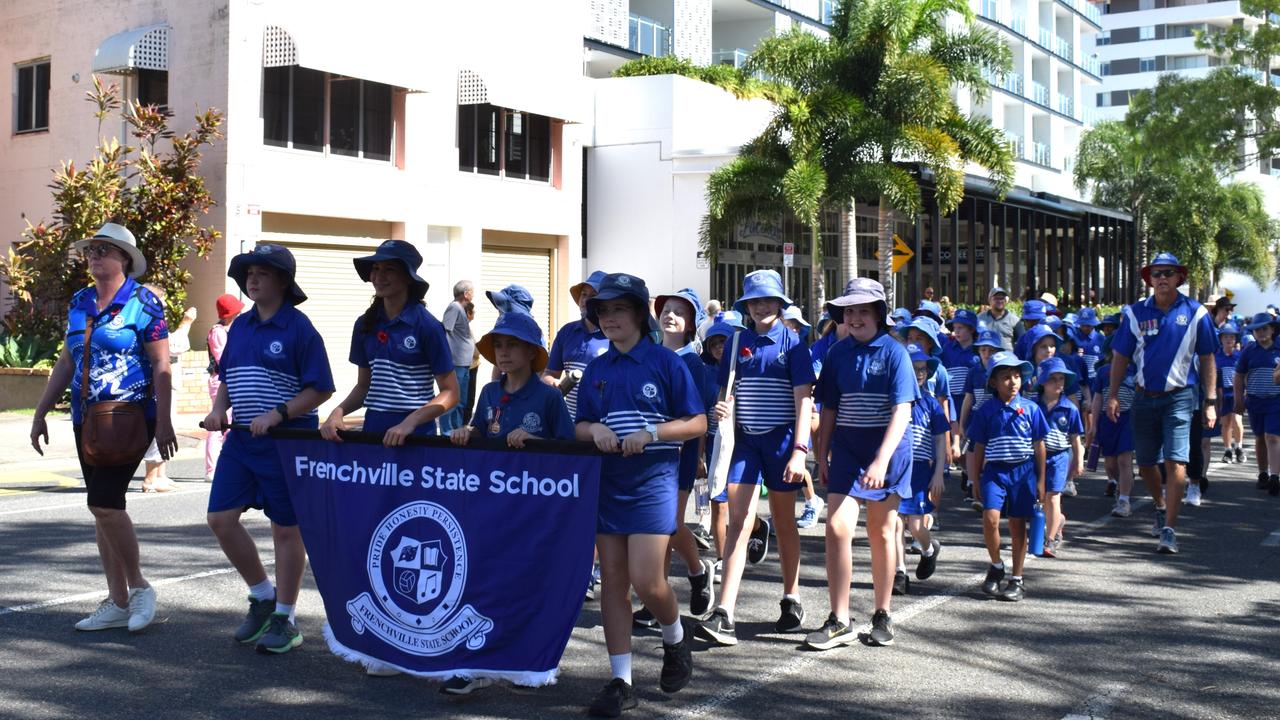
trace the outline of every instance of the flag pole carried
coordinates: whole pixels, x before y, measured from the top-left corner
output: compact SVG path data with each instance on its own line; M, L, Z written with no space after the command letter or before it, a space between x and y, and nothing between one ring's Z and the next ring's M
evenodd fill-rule
M727 417L719 421L718 429L713 446L711 461L708 468L709 497L715 498L723 492L727 483L727 477L734 446L735 411L731 399L736 376L736 367L738 359L741 330L734 330L729 359L730 363L727 384L720 390L718 401L729 403L729 412Z

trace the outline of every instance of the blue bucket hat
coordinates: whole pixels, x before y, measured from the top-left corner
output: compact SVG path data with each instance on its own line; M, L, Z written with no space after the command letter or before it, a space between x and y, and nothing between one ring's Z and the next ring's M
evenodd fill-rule
M494 350L494 336L503 335L515 338L535 347L537 351L532 363L533 373L539 373L546 367L548 360L548 353L545 347L542 330L530 314L519 312L505 312L499 316L493 329L477 341L476 346L481 355L491 363L496 364Z
M430 284L416 273L417 269L421 266L423 259L419 251L411 244L403 240L386 240L378 247L373 255L352 259L357 273L363 282L369 282L373 263L395 261L402 264L411 282L411 295L419 298L425 295Z
M745 318L749 315L746 302L753 299L768 298L776 298L782 300L783 310L793 302L785 295L781 277L775 270L758 270L745 275L743 282L743 293L733 305L733 309L743 314Z
M927 300L922 300L919 304L918 308L912 313L913 317L925 316L931 318L941 325L942 321L942 309L939 303Z
M716 320L717 324L722 323L726 324L736 330L746 330L747 326L741 313L733 310L728 310L720 313L716 316Z
M270 267L282 272L287 277L286 299L294 305L299 305L306 301L307 296L298 285L295 279L296 273L296 261L288 249L278 244L264 243L258 245L251 251L237 255L230 262L227 275L236 281L241 291L247 294L246 283L248 268L255 265Z
M986 383L989 387L997 369L1004 367L1008 367L1017 368L1020 372L1024 384L1030 380L1034 372L1033 368L1030 362L1024 361L1017 358L1012 352L1003 351L993 356L986 377Z
M950 328L957 324L968 325L976 331L980 328L976 313L969 309L957 309L952 318L946 322L946 326Z
M1063 318L1053 315L1049 315L1044 320L1042 324L1056 332L1065 325L1067 325Z
M1043 301L1034 299L1023 302L1021 320L1038 320L1043 321L1047 316L1047 305Z
M974 348L981 347L990 347L1000 351L1004 349L1003 340L1002 336L998 332L991 330L982 330L973 345Z
M1036 345L1045 338L1053 338L1055 342L1055 348L1061 344L1062 340L1050 327L1042 323L1033 327L1025 332L1023 336L1028 354L1033 353Z
M888 316L888 309L883 284L869 278L860 277L851 279L847 282L841 295L827 302L824 309L833 317L843 317L845 307L867 304L874 304L886 317L886 322L892 326L893 322Z
M692 306L694 318L693 327L688 330L694 330L703 323L706 318L706 312L696 291L690 288L684 288L671 295L659 295L654 300L654 315L659 317L667 300L674 297L684 300Z
M1233 335L1238 338L1241 334L1239 327L1235 324L1230 322L1224 324L1218 331L1218 336L1227 335Z
M511 312L530 314L535 299L528 290L519 284L511 284L498 291L486 291L486 295L498 311L503 314Z
M1098 316L1095 309L1090 307L1080 308L1077 314L1076 323L1079 326L1084 326L1095 327L1100 324Z
M1168 266L1172 267L1185 278L1188 274L1187 268L1181 264L1177 257L1171 253L1163 252L1157 255L1149 264L1141 268L1140 274L1148 286L1152 285L1150 275L1152 269L1159 266Z
M1267 312L1261 312L1255 314L1246 325L1246 329L1251 331L1256 330L1262 327L1273 325L1279 322L1276 317Z
M596 291L599 291L600 283L607 274L603 271L598 270L593 272L583 281L570 287L569 291L575 303L579 302L579 297L584 289L588 287Z
M1121 323L1121 313L1113 313L1102 318L1100 323L1098 325L1099 327L1107 325L1110 325L1114 327L1119 327Z
M1073 394L1078 383L1078 375L1070 369L1062 358L1055 356L1040 363L1038 370L1037 385L1043 385L1052 374L1063 374L1066 380L1064 389L1066 394Z
M792 305L785 309L782 316L784 320L793 320L799 322L804 328L810 328L811 324L806 321L802 312L798 306Z
M927 376L932 377L935 373L940 363L940 359L925 353L922 347L916 344L907 344L906 349L912 362L927 362Z
M600 303L611 300L626 299L637 305L648 319L648 332L655 333L661 332L657 322L649 310L650 297L643 279L626 273L613 273L605 276L600 282L597 295L587 301L586 317L591 323L599 327L597 309Z
M919 316L912 319L910 323L906 325L896 327L895 331L899 333L900 337L906 339L908 330L915 329L927 335L932 343L932 354L941 354L941 349L938 336L940 329L937 323L930 318L925 316Z
M902 325L909 324L913 317L911 311L900 307L895 309L890 313L888 323L891 325Z

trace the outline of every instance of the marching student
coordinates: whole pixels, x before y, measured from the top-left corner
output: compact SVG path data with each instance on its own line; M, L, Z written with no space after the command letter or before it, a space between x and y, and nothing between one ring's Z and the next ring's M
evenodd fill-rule
M631 678L631 587L659 620L663 639L664 657L660 688L669 693L683 689L692 675L692 655L675 596L664 574L670 539L676 530L678 456L681 443L706 433L706 411L686 365L675 353L651 341L650 333L658 329L649 309L650 296L642 278L618 273L602 278L598 294L587 303L587 318L610 339L610 349L590 363L582 376L575 433L578 440L592 442L605 454L601 470L597 540L602 573L601 610L612 679L589 705L591 715L612 718L637 705Z
M1216 354L1216 365L1219 373L1218 384L1222 407L1219 422L1224 449L1223 462L1241 464L1245 463L1242 429L1239 416L1235 413L1234 402L1234 377L1241 352L1239 343L1240 331L1236 324L1229 322L1219 328L1220 349Z
M992 357L1003 350L1002 336L992 329L981 332L974 345L980 359L980 365L970 372L966 380L965 391L960 413L959 424L964 437L962 447L964 451L963 466L970 481L965 490L974 510L978 512L983 511L978 480L981 468L973 463L975 459L972 452L972 443L968 438L968 429L974 412L991 396L986 383Z
M1076 346L1079 350L1086 370L1085 374L1080 375L1081 385L1090 385L1092 380L1095 376L1097 365L1102 356L1102 346L1106 339L1105 335L1096 329L1100 325L1096 309L1089 307L1083 307L1077 314L1074 331L1070 333L1069 337L1073 338Z
M339 442L345 416L365 406L363 431L383 435L384 447L403 446L406 436L436 436L436 420L456 405L460 394L448 341L442 324L422 304L429 284L416 273L423 258L410 243L400 240L384 241L374 254L352 260L360 279L373 285L375 300L354 324L349 360L359 368L357 382L345 399L332 410L320 429L323 439ZM439 384L440 394L435 395L435 384Z
M852 573L851 543L860 503L867 505L867 535L871 553L874 607L869 641L875 645L891 645L895 637L890 614L895 562L896 515L901 501L911 496L912 454L909 432L913 404L920 395L908 350L889 331L883 285L866 277L849 280L842 295L828 302L827 309L834 318L842 314L851 336L831 347L816 395L823 405L817 451L818 477L827 484L829 508L825 539L830 614L821 628L805 637L807 647L822 650L852 643L856 638L849 607Z
M1039 367L1038 387L1040 393L1039 406L1049 427L1045 442L1045 502L1046 527L1043 552L1046 557L1056 558L1061 544L1066 518L1062 511L1061 498L1073 478L1083 473L1083 455L1081 440L1084 430L1081 414L1071 398L1079 377L1061 357L1052 357L1042 362Z
M1103 459L1108 481L1107 496L1116 495L1116 501L1111 515L1124 518L1132 515L1131 494L1134 482L1133 467L1134 444L1129 413L1132 407L1136 391L1136 366L1130 365L1118 390L1119 406L1119 417L1113 421L1102 409L1110 387L1111 350L1109 337L1104 343L1100 364L1095 369L1092 398L1093 410L1090 414L1089 430L1085 445L1090 446L1096 441Z
M285 246L260 243L254 250L232 258L228 273L255 305L232 323L219 368L222 385L204 424L208 432L219 432L227 425L226 412L231 409L239 422L249 421L250 430L232 430L227 437L211 486L207 520L223 551L249 587L249 611L233 637L242 644L254 643L259 652L283 654L303 643L295 622L295 607L306 562L305 551L280 460L269 430L276 426L316 429L318 422L316 408L331 396L335 389L322 338L307 317L295 307L308 298L295 281L295 259ZM241 522L241 516L248 507L261 507L271 521L275 555L276 586L268 578L255 543Z
M744 277L743 293L733 307L752 321L740 337L736 384L729 392L734 404L735 440L728 480L729 531L718 607L696 628L700 636L719 645L737 644L734 611L748 549L748 528L763 527L766 541L771 523L755 524L760 482L768 489L772 528L776 531L783 582L780 617L775 624L776 632L792 632L801 628L805 613L799 597L800 542L795 513L795 494L803 482L809 450L812 394L815 378L808 348L781 320L782 311L792 303L783 292L781 277L773 270L757 270ZM729 363L721 363L718 382L722 388L728 382ZM714 408L720 421L728 416L729 402L721 402Z
M1067 396L1073 403L1081 417L1082 422L1087 427L1087 417L1091 406L1092 376L1085 358L1081 353L1078 344L1078 339L1070 323L1064 321L1063 325L1066 329L1053 357L1062 361L1065 366L1075 374L1076 381L1067 383L1065 391ZM1074 498L1078 493L1075 480L1079 473L1071 472L1061 494Z
M905 545L902 527L905 517L907 529L920 547L921 558L916 569L916 579L927 580L935 571L941 544L933 538L925 521L934 508L944 489L944 472L946 453L946 439L950 425L937 399L927 392L926 383L936 370L939 358L928 355L919 345L909 344L907 348L921 395L911 405L910 435L912 463L910 496L901 500L897 513L898 517L894 534L896 541L896 570L894 578L894 594L907 595L911 587L905 564Z
M974 448L975 464L981 468L980 482L984 512L983 522L984 540L991 563L981 590L988 595L1014 603L1024 597L1023 569L1028 547L1027 521L1033 514L1036 501L1043 502L1045 491L1045 440L1049 428L1037 404L1026 399L1020 393L1022 385L1031 381L1032 366L1010 353L1003 352L993 356L987 384L994 397L976 410L969 429ZM1003 510L1006 506L1012 545L1012 576L1003 589L999 585L1007 574L1000 553L1001 543L999 525Z
M481 391L470 424L450 431L449 438L454 445L465 446L474 435L490 438L503 438L510 448L521 449L530 438L574 440L574 427L560 391L540 381L537 375L545 368L548 356L541 329L529 314L509 311L499 316L493 329L477 342L477 349L501 374L500 380L488 383ZM449 695L466 695L492 685L492 679L459 675L445 680L439 692Z
M1251 429L1256 436L1265 438L1267 464L1266 472L1259 472L1257 489L1266 489L1272 497L1280 495L1280 383L1273 377L1280 364L1280 345L1276 341L1277 318L1266 311L1255 315L1247 327L1254 334L1255 343L1243 349L1236 366L1236 375L1244 377L1244 382L1235 384L1234 410L1238 415L1248 410Z
M1023 331L1014 343L1014 352L1017 357L1025 359L1029 356L1031 340L1028 336L1029 331L1034 327L1041 325L1052 314L1049 306L1041 300L1032 299L1024 302L1022 308L1022 317Z

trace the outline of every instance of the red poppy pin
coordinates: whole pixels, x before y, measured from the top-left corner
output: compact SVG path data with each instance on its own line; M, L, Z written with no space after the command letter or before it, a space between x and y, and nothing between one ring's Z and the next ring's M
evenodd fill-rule
M377 333L377 337L380 343L384 343L385 344L388 340L388 334L384 331L380 331Z
M1024 408L1020 406L1016 409L1016 414L1020 415L1024 414L1025 408Z
M740 356L743 358L748 358L752 357L752 353L751 349L743 346L740 350Z
M506 394L505 394L500 397L500 402L504 404L510 401L510 396Z

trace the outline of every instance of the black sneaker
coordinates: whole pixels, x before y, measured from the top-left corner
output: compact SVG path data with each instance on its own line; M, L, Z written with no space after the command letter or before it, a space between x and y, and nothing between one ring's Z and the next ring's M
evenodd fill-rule
M1242 447L1238 447L1234 449L1235 458L1236 464L1243 464L1245 461L1245 455Z
M698 547L703 550L709 550L713 547L714 539L712 535L701 525L697 525L691 532Z
M1234 461L1234 457L1233 453L1229 450L1224 452L1222 462L1225 464L1230 464Z
M1271 475L1269 479L1268 492L1269 496L1280 496L1280 475Z
M605 686L588 707L588 714L594 717L604 717L613 718L620 717L622 711L636 708L638 704L632 686L620 678L614 678Z
M874 613L872 619L872 628L868 636L872 645L879 646L889 646L893 644L894 640L894 632L891 618L887 611L878 609Z
M932 555L926 556L922 554L921 559L916 569L916 578L919 580L925 580L932 576L936 569L938 556L942 545L934 538L931 542Z
M1023 599L1024 595L1024 584L1022 579L1011 579L997 597L1000 601L1017 602Z
M893 595L905 595L909 594L910 586L910 580L904 570L898 570L895 574L893 584Z
M1006 573L1003 567L998 568L992 565L988 569L986 577L982 585L982 591L989 596L996 596L999 592L999 584L1004 578Z
M756 524L753 529L747 545L747 562L753 565L761 563L767 555L770 532L770 522L762 518L757 518Z
M302 644L303 637L286 613L272 613L266 631L261 635L256 644L255 648L259 653L282 654L286 653Z
M690 604L690 613L695 616L703 616L709 608L714 591L714 567L712 563L702 559L703 575L689 577L691 591Z
M1256 485L1256 489L1260 490L1264 490L1268 489L1270 477L1268 473L1264 472L1260 472L1258 475L1258 479Z
M643 607L639 610L633 612L633 628L638 629L653 629L659 627L659 622L653 614L647 607Z
M691 677L693 668L689 634L689 628L685 627L685 635L680 642L673 644L663 644L664 658L660 678L660 689L666 693L674 693L682 689L688 684Z
M237 642L244 644L255 643L267 629L276 605L276 599L264 600L258 600L249 596L249 609L243 622L235 632L234 637Z
M793 632L801 629L805 616L805 612L800 602L790 598L783 598L780 603L781 609L780 617L775 624L775 631L780 633Z
M971 487L971 483L967 472L961 472L961 482L960 487L962 494L967 495Z
M827 650L843 645L849 645L857 639L857 634L849 624L841 623L832 612L822 627L818 630L807 635L805 641L806 646L815 650Z
M460 676L453 676L443 683L439 691L442 694L456 696L464 696L491 686L493 684L493 680L489 678L467 678Z
M1118 483L1116 480L1111 480L1109 479L1106 486L1105 493L1105 497L1114 497L1117 491Z
M695 632L698 636L713 643L724 646L732 646L737 644L736 631L734 622L730 620L725 610L717 607L707 619L697 624Z

